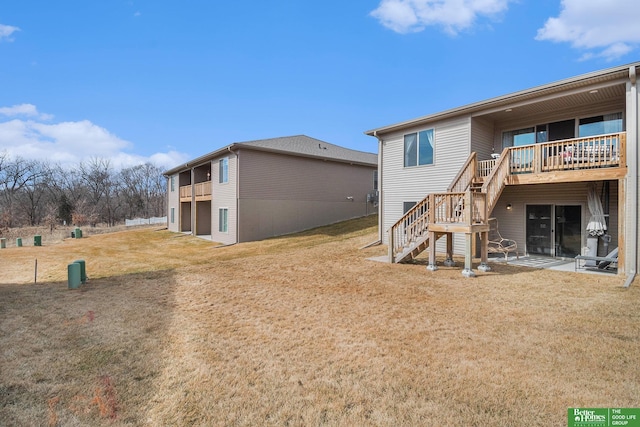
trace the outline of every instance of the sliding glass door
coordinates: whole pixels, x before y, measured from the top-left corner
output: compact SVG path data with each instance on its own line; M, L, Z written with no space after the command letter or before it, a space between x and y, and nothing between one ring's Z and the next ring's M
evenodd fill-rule
M528 254L563 257L574 257L580 254L582 242L582 208L578 205L526 205L526 249Z

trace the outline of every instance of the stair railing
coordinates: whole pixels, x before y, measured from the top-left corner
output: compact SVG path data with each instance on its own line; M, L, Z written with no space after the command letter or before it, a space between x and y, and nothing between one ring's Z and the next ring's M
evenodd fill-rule
M429 204L432 199L429 195L414 206L395 223L389 230L389 258L391 263L394 263L396 255L426 232L429 221Z
M510 166L511 150L509 146L503 150L495 166L483 184L481 192L486 194L486 207L485 207L487 215L490 215L506 184L506 180L510 174Z
M465 192L469 187L476 176L477 172L477 157L476 152L472 152L469 156L465 163L462 167L457 175L449 186L447 190L449 192Z

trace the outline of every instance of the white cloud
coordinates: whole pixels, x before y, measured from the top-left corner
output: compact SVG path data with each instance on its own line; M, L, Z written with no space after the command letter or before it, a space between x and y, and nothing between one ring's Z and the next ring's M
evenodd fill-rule
M10 117L23 116L30 117L34 117L38 118L42 120L50 120L54 117L49 114L39 113L36 107L32 104L22 104L18 105L15 105L11 107L0 107L0 115L4 115Z
M370 15L379 20L382 25L398 33L418 32L429 26L441 26L447 34L454 35L471 27L480 16L496 19L505 11L512 0L382 0L377 8Z
M588 51L583 55L582 59L589 59L595 57L602 57L608 60L613 60L623 56L633 50L640 41L640 32L638 28L638 22L640 22L640 10L637 6L637 0L561 0L561 11L558 17L552 17L547 20L544 26L538 30L536 39L557 42L568 42L575 48Z
M134 147L132 143L122 139L105 129L87 120L71 122L47 123L42 122L35 106L27 107L23 104L22 108L10 107L0 108L0 113L7 115L18 115L37 116L37 119L30 119L24 120L16 118L0 123L0 150L13 157L18 156L29 159L44 160L68 166L74 166L88 159L98 157L111 160L112 165L117 168L132 166L150 161L162 168L168 169L187 160L187 155L174 151L169 151L165 153L156 153L147 157L128 152Z
M21 31L18 27L0 24L0 41L6 40L7 41L13 41L12 34L17 31Z

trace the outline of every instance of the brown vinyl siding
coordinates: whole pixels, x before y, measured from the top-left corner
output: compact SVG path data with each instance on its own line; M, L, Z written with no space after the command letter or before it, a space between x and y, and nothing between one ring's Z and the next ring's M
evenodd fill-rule
M249 150L241 150L239 154L241 159L240 168L241 183L239 193L239 199L284 200L334 201L343 201L348 196L353 196L355 202L361 202L366 199L366 194L373 190L373 167L360 166L301 157Z
M351 218L364 216L375 212L373 206L366 201L366 195L373 190L373 167L361 166L281 154L249 150L240 150L239 220L241 225L239 232L239 241L250 241L299 231Z

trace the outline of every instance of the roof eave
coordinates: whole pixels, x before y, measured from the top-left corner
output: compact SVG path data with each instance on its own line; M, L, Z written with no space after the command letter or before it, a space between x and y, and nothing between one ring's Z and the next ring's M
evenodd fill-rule
M251 145L240 143L234 143L220 149L201 156L181 165L168 170L162 174L166 177L199 166L227 152L242 149L274 153L299 157L311 158L320 160L364 166L370 166L377 167L377 162L367 162L361 161L320 156L284 150L279 150L266 147L253 146ZM375 156L374 152L369 154L371 154Z
M354 160L336 158L302 153L284 150L280 150L266 147L262 147L247 145L241 143L233 144L240 148L245 149L249 149L257 151L268 152L298 157L310 158L315 159L334 162L351 164L355 165L370 166L377 166L377 162L373 163L366 162ZM376 155L371 153L369 154Z
M584 74L570 78L501 96L455 108L409 120L365 131L365 135L375 136L430 122L473 113L490 108L496 105L516 101L527 96L545 92L582 82L586 85L591 81L611 75L612 80L618 74L627 70L631 67L640 67L640 62L637 62L629 64Z

